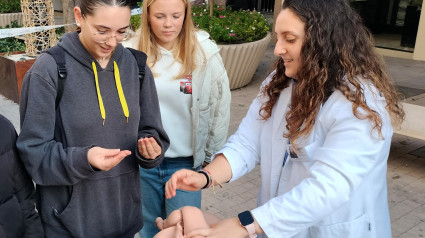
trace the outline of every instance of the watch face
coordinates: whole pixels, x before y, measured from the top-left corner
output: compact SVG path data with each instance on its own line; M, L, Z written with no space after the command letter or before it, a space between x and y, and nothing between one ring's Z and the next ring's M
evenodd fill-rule
M246 226L250 224L254 223L254 220L250 212L251 211L245 211L243 212L238 214L238 217L240 221L243 226Z

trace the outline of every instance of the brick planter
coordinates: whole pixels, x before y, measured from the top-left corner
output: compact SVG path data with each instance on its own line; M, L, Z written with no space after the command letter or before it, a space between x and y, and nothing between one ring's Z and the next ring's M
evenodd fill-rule
M16 52L10 55L0 55L0 94L16 103L19 103L20 94L21 90L22 82L25 74L33 64L36 59L28 57L21 52Z

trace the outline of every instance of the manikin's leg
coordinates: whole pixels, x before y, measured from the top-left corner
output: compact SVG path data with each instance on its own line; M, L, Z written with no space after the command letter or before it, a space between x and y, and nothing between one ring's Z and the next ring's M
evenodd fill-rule
M170 213L170 215L164 221L161 217L157 217L155 223L159 230L162 230L166 228L174 226L178 223L183 221L181 209L177 209Z
M185 234L190 231L203 228L207 228L209 227L207 223L201 210L195 207L187 206L181 208L182 217L183 217L184 234Z

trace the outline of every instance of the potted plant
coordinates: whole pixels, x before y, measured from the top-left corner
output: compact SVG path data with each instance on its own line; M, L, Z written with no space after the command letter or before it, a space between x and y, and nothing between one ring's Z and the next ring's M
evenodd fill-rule
M250 82L267 47L271 39L270 29L271 25L261 13L255 10L240 10L234 11L231 7L227 7L220 5L213 5L213 10L211 11L211 4L196 4L192 6L192 16L195 27L207 31L215 42L219 45L222 58L230 80L230 88L233 89L244 86Z
M270 29L271 25L261 13L254 10L240 10L234 11L229 7L224 7L224 5L213 5L211 0L212 9L208 4L202 3L192 5L192 16L195 27L208 32L212 40L216 42L220 48L220 54L223 58L223 62L228 74L230 82L230 88L234 89L242 87L250 82L264 54L271 39ZM131 19L131 26L135 31L140 25L140 15L133 15Z
M21 4L20 0L1 0L0 9L0 25L1 27L5 27L7 25L11 24L12 21L16 20L19 25L22 25L22 19Z
M19 101L19 96L23 78L28 69L31 67L35 60L34 58L27 57L25 54L26 47L23 38L9 37L7 38L0 39L0 94L16 103L20 102ZM5 29L6 28L15 28L22 27L15 19L10 25L6 25ZM0 29L4 29L1 26Z

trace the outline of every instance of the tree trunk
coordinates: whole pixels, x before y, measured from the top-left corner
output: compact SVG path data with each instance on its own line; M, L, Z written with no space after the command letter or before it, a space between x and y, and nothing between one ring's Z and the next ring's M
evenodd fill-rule
M213 13L214 1L210 0L209 2L208 0L209 6L209 10L210 8L209 14L211 18L213 15Z
M75 23L75 20L73 11L75 4L75 0L62 0L63 16L64 20L64 24L71 24ZM77 26L73 25L69 25L71 26L65 26L65 32L70 32L75 30Z
M226 0L210 0L208 1L210 9L209 15L210 13L210 17L214 16L213 15L213 10L214 4L215 4L225 7L226 5Z

